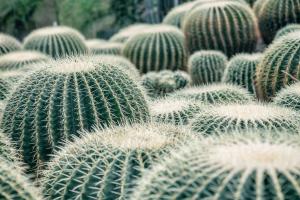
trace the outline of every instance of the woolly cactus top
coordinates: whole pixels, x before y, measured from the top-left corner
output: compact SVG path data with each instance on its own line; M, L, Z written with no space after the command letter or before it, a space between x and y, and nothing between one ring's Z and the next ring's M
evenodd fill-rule
M46 27L38 29L33 31L24 39L24 43L25 43L33 37L37 37L42 36L42 37L51 35L55 36L56 35L62 35L66 34L67 35L71 33L82 39L84 39L84 38L81 33L74 29L69 27L63 26L52 26L50 27Z
M21 43L19 41L12 37L12 36L1 33L0 34L0 55L5 54L12 51L20 50L21 48Z
M193 100L177 99L166 98L162 98L150 103L150 111L152 115L156 115L173 112L177 112L183 110L183 109L188 107L191 104L196 104Z
M290 33L297 32L299 32L300 34L299 30L300 32L300 24L288 24L288 25L284 27L278 31L277 31L276 35L274 39L277 39Z
M140 32L141 31L145 30L151 24L135 24L130 26L129 26L126 28L122 29L117 33L110 38L110 41L113 42L117 42L124 43L132 36Z
M278 93L274 99L274 103L281 106L288 107L294 109L298 111L300 110L300 82L293 84L283 89Z

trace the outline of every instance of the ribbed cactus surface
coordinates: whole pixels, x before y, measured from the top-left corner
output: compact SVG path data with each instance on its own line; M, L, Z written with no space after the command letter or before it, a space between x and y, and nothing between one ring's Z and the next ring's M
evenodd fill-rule
M109 41L114 42L121 43L125 43L129 38L138 33L142 31L150 25L151 24L134 24L122 29L117 33L112 36Z
M88 135L70 144L56 155L49 165L49 169L44 173L45 177L43 183L44 192L46 199L83 199L87 200L98 199L108 200L121 199L128 199L135 186L135 182L140 176L143 171L162 159L162 158L186 143L193 138L191 134L173 126L169 126L160 124L135 124L132 126L117 127L100 131L96 130L96 132Z
M101 40L90 40L85 42L86 44L89 49L90 53L98 55L120 55L121 53L122 47L123 49L123 44L121 43L113 42L109 42Z
M14 163L13 164L18 162L18 160L16 152L8 137L4 134L1 131L0 133L0 162L3 161L10 163ZM1 193L0 195L1 197Z
M185 18L183 28L186 38L187 45L190 53L200 50L218 50L223 52L230 57L235 54L241 52L251 52L255 49L259 34L257 22L255 15L251 9L247 4L236 1L210 1L193 9Z
M5 99L8 95L11 87L10 83L4 79L0 77L0 100L1 100Z
M291 136L282 132L281 135L264 132L260 133L254 132L246 134L235 134L228 136L211 138L200 144L189 145L180 151L175 153L164 160L150 171L144 174L143 178L138 181L138 185L131 199L155 200L159 199L172 200L192 199L197 200L209 199L222 200L242 199L255 200L255 199L268 200L280 199L289 200L300 199L299 184L300 178L300 174L299 170L300 162L299 156L300 150L299 136Z
M218 51L207 51L203 50L195 53L189 58L188 65L188 70L192 80L192 84L197 85L205 84L210 83L217 82L221 81L221 79L227 63L227 57L222 53Z
M232 57L226 67L222 81L228 83L239 85L247 89L250 93L255 94L254 75L255 77L256 67L261 59L263 54L257 54L259 53L255 54L237 54L236 56Z
M108 126L113 123L119 123L126 120L139 122L147 120L149 115L148 108L142 92L137 84L125 73L112 65L98 62L89 57L74 57L45 63L46 68L40 70L33 73L21 82L9 99L5 109L1 126L5 133L9 135L20 151L24 160L30 167L30 171L34 171L36 168L41 166L44 162L49 160L50 156L54 149L65 141L77 135L79 130L91 130L95 126Z
M275 36L274 40L286 35L293 32L297 32L300 33L300 24L289 24L279 30L277 32Z
M278 93L274 99L274 103L280 106L288 107L294 110L300 111L300 84L298 83L296 83L283 89Z
M89 51L84 41L84 37L76 30L71 28L62 26L62 27L58 26L56 27L47 27L38 29L29 34L24 40L24 48L30 50L34 50L39 51L45 54L49 55L55 59L75 55L85 54Z
M123 51L123 55L134 63L141 73L146 73L150 71L158 71L167 69L170 70L185 70L187 63L187 54L184 42L184 36L182 32L178 29L172 26L166 25L152 25L140 31L136 34L131 37L125 44Z
M0 56L2 55L13 51L17 51L21 49L21 43L16 39L11 36L6 34L0 33Z

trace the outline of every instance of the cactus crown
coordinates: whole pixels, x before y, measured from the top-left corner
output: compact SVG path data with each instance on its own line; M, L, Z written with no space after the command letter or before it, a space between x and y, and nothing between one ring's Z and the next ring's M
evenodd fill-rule
M293 32L300 31L300 24L290 24L286 25L286 26L282 28L278 31L277 32L274 39L275 40L281 37Z
M120 43L124 43L131 37L141 31L146 30L144 29L150 26L150 24L135 24L133 25L132 25L120 30L120 31L111 37L109 41L114 42Z
M121 50L123 46L123 44L115 42L110 42L99 40L91 40L86 42L87 46L92 54L97 54L101 55L104 54L119 55L121 54Z
M300 83L296 83L283 89L278 93L274 99L274 103L280 106L288 107L298 111L300 110Z
M16 51L21 49L21 43L14 38L8 35L1 33L0 34L0 55L2 55L8 53L12 51Z

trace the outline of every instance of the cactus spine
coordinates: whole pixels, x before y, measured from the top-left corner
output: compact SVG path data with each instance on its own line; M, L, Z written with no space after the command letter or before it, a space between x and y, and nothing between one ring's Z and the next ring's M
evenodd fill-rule
M280 106L288 107L294 110L300 111L300 82L293 84L290 86L281 90L276 96L274 99L274 103Z
M0 56L7 53L14 51L17 51L21 49L21 45L19 41L18 41L14 38L8 35L1 33L0 34Z
M10 86L9 82L8 82L2 78L0 78L0 100L4 100L7 96L9 94Z
M274 39L275 40L290 33L300 31L300 24L290 24L286 25L286 26L282 28L278 31L277 32Z
M121 53L122 47L123 49L123 44L114 42L108 42L101 40L88 40L90 41L86 41L86 44L92 54L99 55L120 55Z
M143 30L149 26L151 25L149 24L134 24L132 25L120 30L120 31L111 37L109 41L111 42L122 43L126 43L126 42L129 38Z
M0 133L0 162L4 161L6 162L15 164L18 163L19 160L17 156L16 152L11 143L9 139L6 135L1 132ZM1 197L1 193L0 195Z

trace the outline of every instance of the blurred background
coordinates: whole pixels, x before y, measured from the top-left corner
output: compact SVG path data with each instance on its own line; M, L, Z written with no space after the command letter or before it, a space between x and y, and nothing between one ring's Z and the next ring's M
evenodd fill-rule
M159 23L170 9L175 6L190 0L0 0L0 32L4 32L13 35L18 38L21 39L34 29L41 27L54 25L54 24L70 26L79 30L88 38L108 38L120 29L130 24L139 22L150 23Z

